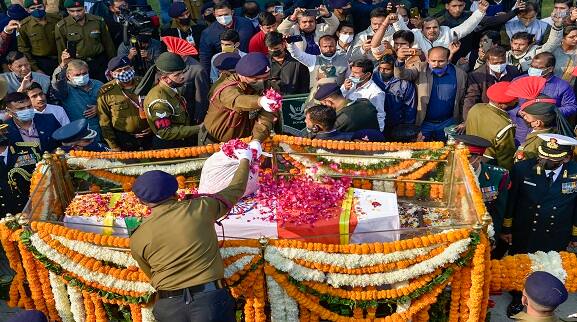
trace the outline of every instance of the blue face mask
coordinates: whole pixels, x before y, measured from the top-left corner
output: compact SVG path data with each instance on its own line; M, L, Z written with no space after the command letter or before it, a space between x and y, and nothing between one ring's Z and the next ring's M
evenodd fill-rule
M33 10L30 14L32 17L40 19L44 18L46 15L46 11L43 9L35 9L37 10Z
M361 82L361 79L358 77L350 77L349 79L353 84L357 84Z
M532 67L529 67L527 72L529 76L542 76L543 74L543 69L536 68Z
M29 109L21 110L16 112L16 116L18 119L19 120L23 122L27 122L32 120L35 114L35 110L32 108L27 108Z
M444 74L447 70L448 69L448 65L443 66L445 67L439 68L434 68L429 65L434 75L440 76Z

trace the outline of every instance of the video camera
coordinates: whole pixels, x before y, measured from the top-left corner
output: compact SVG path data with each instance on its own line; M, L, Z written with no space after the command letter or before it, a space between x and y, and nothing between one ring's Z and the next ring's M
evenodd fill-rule
M154 28L158 27L153 24L153 17L157 17L156 16L155 12L147 5L143 6L132 6L129 8L122 8L119 17L119 21L124 27L124 41L126 44L129 40L130 36L134 36L140 34L144 30L156 29Z

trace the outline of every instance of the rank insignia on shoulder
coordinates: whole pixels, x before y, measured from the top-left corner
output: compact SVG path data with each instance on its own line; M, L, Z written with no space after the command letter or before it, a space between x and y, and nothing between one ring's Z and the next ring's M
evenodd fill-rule
M162 129L169 128L171 125L171 121L170 119L165 117L166 118L160 118L156 120L155 121L154 123L156 128L158 129Z
M155 112L155 115L160 118L165 118L167 117L167 113L165 112Z

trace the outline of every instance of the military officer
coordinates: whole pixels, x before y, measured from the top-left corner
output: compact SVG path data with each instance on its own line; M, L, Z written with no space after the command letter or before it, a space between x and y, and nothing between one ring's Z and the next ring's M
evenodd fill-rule
M492 146L491 142L479 136L467 135L453 135L454 139L458 142L461 142L467 146L470 153L469 162L475 171L487 210L492 217L493 227L496 236L500 236L508 196L508 192L511 183L508 170L501 167L488 164L489 158L486 157L486 149ZM502 239L497 238L495 247L492 252L492 258L502 258L507 250L507 245Z
M192 141L193 136L199 132L200 125L191 125L191 119L187 112L186 101L178 92L178 88L182 87L184 83L184 73L186 66L183 60L179 55L169 52L165 52L159 56L154 66L150 68L136 90L137 96L148 92L144 100L144 108L149 126L154 134L153 139L153 148L157 149L181 147L195 145ZM157 74L159 81L157 85L148 90L154 82Z
M53 140L62 141L62 149L67 152L72 150L79 151L81 150L86 151L100 152L109 151L108 147L101 143L95 142L93 141L97 136L97 132L89 128L87 119L79 119L57 129L52 135Z
M248 54L240 59L235 68L236 73L227 74L226 77L221 76L211 89L209 93L209 109L204 121L204 132L200 134L201 144L225 142L231 139L246 137L252 135L253 140L261 142L267 138L273 125L275 116L272 109L276 102L263 96L264 82L268 79L270 70L269 61L264 54L255 52Z
M31 66L33 71L41 72L47 75L51 75L58 64L57 52L55 37L55 26L62 19L58 14L50 13L46 13L43 0L25 0L23 4L26 9L31 15L21 21L18 36L18 50L25 54Z
M571 128L565 117L561 114L555 104L555 100L543 96L535 100L528 101L522 105L519 113L532 130L527 136L524 142L520 145L515 154L515 162L538 157L538 148L543 141L539 138L539 134L556 133L568 136L573 136Z
M113 58L108 65L108 69L114 79L101 87L98 95L97 102L99 121L102 132L102 136L112 151L134 151L150 149L152 144L152 133L147 121L141 102L140 97L133 93L139 79L135 78L135 71L127 56Z
M30 177L35 168L37 162L41 161L41 156L37 148L39 143L31 142L10 142L5 134L8 124L0 124L0 218L2 218L8 213L15 214L21 212L27 203L30 187Z
M511 180L512 184L509 195L501 237L510 244L509 254L533 253L539 251L565 251L569 245L573 247L577 245L577 162L571 160L573 149L577 142L574 138L556 134L538 134L543 141L538 148L538 158L517 162L513 167L511 173ZM520 293L513 294L513 299L507 310L508 316L513 316L522 310Z
M72 57L86 61L90 69L93 73L92 77L101 81L106 82L104 74L104 68L110 59L114 57L116 52L111 36L105 23L103 18L89 14L85 12L83 0L66 0L64 4L69 16L61 20L56 24L55 31L55 36L59 59L63 51L67 50Z
M240 164L230 184L217 194L180 201L176 201L175 195L179 184L173 176L163 171L149 171L138 177L133 186L133 191L140 201L152 209L151 215L145 219L132 235L130 239L131 254L145 274L150 278L151 284L157 291L158 298L154 306L154 314L157 321L207 321L232 322L236 321L234 300L225 289L223 264L219 251L218 241L214 228L215 221L227 214L243 195L248 181L249 164L252 159L251 149L234 150Z
M563 282L553 275L544 271L535 271L528 276L525 282L523 293L522 302L526 308L526 312L519 313L513 317L514 320L532 322L556 322L560 321L554 314L555 309L567 300L568 296L568 292Z
M497 165L506 169L510 169L513 164L513 159L515 152L515 128L509 116L506 111L516 105L517 98L504 94L509 86L510 82L499 82L494 84L487 89L487 95L489 99L489 103L479 103L474 105L470 110L467 116L466 123L466 134L473 135L483 138L491 142L491 146L489 146L485 152L487 157L494 159Z

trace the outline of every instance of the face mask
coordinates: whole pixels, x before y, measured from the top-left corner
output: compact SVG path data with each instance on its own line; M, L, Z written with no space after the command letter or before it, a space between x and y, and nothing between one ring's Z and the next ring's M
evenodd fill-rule
M235 51L236 49L236 47L232 46L221 46L222 52L227 53L231 53Z
M333 53L325 53L327 54L321 53L320 56L325 59L332 60L333 56L334 58L335 52L331 52Z
M208 14L210 15L205 15L204 18L205 21L211 23L215 21L216 21L216 19L214 15L215 14Z
M349 79L352 83L356 85L357 84L361 82L362 81L361 78L357 77L350 77Z
M445 67L439 68L434 68L429 65L434 75L440 76L444 74L447 71L448 65L443 66Z
M35 110L32 108L27 108L29 109L21 110L16 112L16 116L18 119L19 120L23 122L27 122L32 120L35 114Z
M394 74L392 73L381 73L380 76L381 74L381 79L384 81L388 81L393 78Z
M283 55L284 51L282 50L271 50L273 51L269 51L269 53L271 56L272 57L279 57Z
M220 24L224 26L229 25L232 21L233 20L232 15L224 15L226 16L222 16L216 17L216 19Z
M346 15L350 14L351 10L351 8L346 8L344 9L340 9L342 10L342 14L345 15Z
M142 44L143 43L147 44L148 43L149 43L152 37L152 35L140 34L142 35L137 35L137 41Z
M554 170L560 166L563 162L561 161L554 161L546 159L539 159L539 161L538 162L541 167L546 170Z
M248 19L252 19L251 20L256 18L258 14L258 11L255 11L251 10L249 11L245 11L245 14Z
M529 67L527 71L529 76L543 76L543 74L544 70L542 69L535 68L533 67Z
M84 75L72 77L71 83L76 86L84 86L88 84L89 78L89 74L86 74Z
M126 83L131 82L135 75L135 71L132 69L131 69L118 73L118 75L116 77L117 80L122 83Z
M494 65L492 64L488 64L489 69L495 73L503 73L501 72L505 71L506 67L507 64L498 64Z
M179 23L183 25L189 25L191 21L191 18L189 17L187 18L183 18L179 19Z
M44 18L46 15L46 11L42 9L35 9L37 10L33 10L30 14L32 17L40 19Z
M177 89L185 85L183 84L185 83L179 83L174 81L170 79L169 78L169 83L166 84L173 89Z
M347 44L351 43L354 37L353 35L345 34L340 34L339 36L339 40L343 43Z
M260 93L264 91L264 81L256 81L258 82L249 84L250 87L254 89L257 93Z

